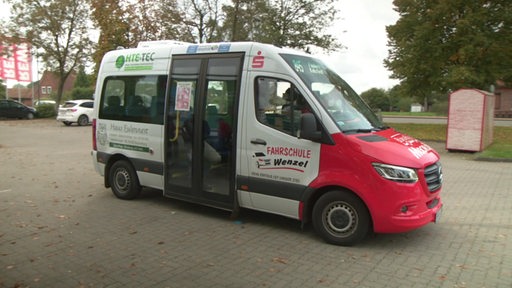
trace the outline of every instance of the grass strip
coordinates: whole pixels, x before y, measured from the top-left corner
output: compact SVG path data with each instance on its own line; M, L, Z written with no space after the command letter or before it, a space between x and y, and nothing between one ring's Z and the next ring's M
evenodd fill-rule
M476 158L483 158L491 160L512 160L512 127L495 126L493 132L493 143L487 147L484 151L477 153ZM433 141L446 142L447 125L443 124L424 124L402 123L393 123L388 125L400 132L421 140L424 141Z

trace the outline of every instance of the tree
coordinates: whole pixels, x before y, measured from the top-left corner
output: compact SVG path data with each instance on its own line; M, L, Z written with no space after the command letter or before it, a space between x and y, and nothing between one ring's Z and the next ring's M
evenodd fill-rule
M103 56L109 51L122 47L134 47L141 41L159 40L166 39L192 42L194 39L185 23L181 13L178 8L177 0L168 0L148 1L140 0L131 2L116 0L91 0L92 14L92 18L99 31L98 48L94 54L95 72L97 73Z
M373 109L379 109L382 111L391 111L394 104L389 97L388 93L383 89L379 88L373 88L364 92L360 95L367 104Z
M93 98L94 90L95 90L91 80L90 76L86 74L84 65L80 65L78 69L77 77L76 77L73 89L71 92L71 98L74 99L91 99Z
M91 87L91 82L88 75L86 74L84 65L80 65L78 69L77 77L76 77L74 85L75 88L80 87Z
M229 38L223 40L234 41L249 40L272 44L278 46L304 49L311 45L317 46L328 50L332 50L342 47L332 35L325 33L325 29L331 25L337 14L337 10L334 5L335 0L233 0L233 6L224 5L223 10L226 15L222 30Z
M512 2L508 0L497 0L465 1L461 0L449 1L395 0L394 5L401 18L395 24L387 27L390 48L388 57L385 61L385 65L393 72L393 77L401 80L401 86L410 94L429 103L432 95L447 95L448 91L464 87L487 89L499 79L508 82L512 81L512 6Z
M56 72L59 78L56 101L59 103L62 97L64 84L69 75L81 64L85 63L92 51L93 44L89 37L89 21L88 6L85 2L77 0L21 0L17 1L11 1L12 4L10 21L7 28L10 35L17 41L24 39L37 48L37 56L41 57L48 69Z
M221 40L221 37L219 29L221 22L221 12L219 0L183 0L182 12L184 16L184 22L187 26L188 33L194 37L198 43L213 42Z
M138 0L129 2L117 0L90 0L92 4L94 21L100 31L99 48L95 56L95 62L98 68L101 57L108 51L114 49L118 46L129 47L135 46L139 41L169 39L200 43L226 41L255 41L296 48L305 48L311 44L329 50L333 50L341 46L332 35L325 33L326 28L330 26L336 15L335 0L232 0L231 4L220 0L158 0L152 1Z
M91 13L92 19L96 27L99 31L99 36L97 48L94 52L93 56L93 60L95 64L95 74L96 76L102 59L105 53L120 47L130 47L130 31L128 18L126 8L121 5L119 0L91 0Z
M405 90L403 85L399 84L394 86L390 89L387 92L390 98L395 100L393 108L399 111L410 111L411 105L412 103L420 101L415 99L415 97L411 96L411 94Z
M137 43L141 41L160 40L164 39L173 40L189 41L193 40L184 22L184 19L178 8L177 0L167 0L151 1L139 0L127 5L127 16L130 20L129 23L131 38L131 42Z
M332 22L335 18L337 11L334 5L336 0L273 0L270 9L267 14L262 25L263 30L262 41L284 47L305 48L309 45L312 45L324 48L328 50L333 50L341 47L336 41L334 36L324 33L324 31Z
M222 9L225 16L223 24L221 28L224 41L252 41L259 36L261 36L265 33L263 29L263 22L269 14L268 12L271 8L267 0L233 0L233 5L223 5Z

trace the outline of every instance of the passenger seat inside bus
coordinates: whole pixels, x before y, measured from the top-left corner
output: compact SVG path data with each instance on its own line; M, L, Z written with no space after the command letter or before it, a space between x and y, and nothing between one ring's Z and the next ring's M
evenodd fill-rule
M137 95L135 96L134 96L130 104L126 109L128 117L129 116L145 116L148 112L146 107L144 106L144 102L142 98L142 96Z
M206 119L210 128L213 130L217 131L218 128L218 124L219 116L217 107L214 105L208 105L206 109Z

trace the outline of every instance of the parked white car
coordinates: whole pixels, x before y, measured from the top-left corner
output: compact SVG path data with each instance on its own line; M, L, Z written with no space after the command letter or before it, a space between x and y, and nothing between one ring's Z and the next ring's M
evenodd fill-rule
M71 100L67 101L62 105L59 108L57 117L57 121L60 121L67 126L71 125L72 123L76 123L80 126L86 125L92 122L93 106L94 100L84 99L82 100Z

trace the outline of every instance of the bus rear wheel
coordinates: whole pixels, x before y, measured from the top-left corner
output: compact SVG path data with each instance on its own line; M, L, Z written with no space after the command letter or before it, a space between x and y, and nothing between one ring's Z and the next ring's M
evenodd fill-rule
M345 246L351 246L363 240L368 233L370 226L370 217L367 209L365 205L357 196L350 192L346 191L330 191L320 197L313 207L313 226L315 230L327 243Z
M118 198L126 200L130 200L136 198L140 194L141 188L135 170L129 162L125 160L119 160L113 164L110 170L109 177L109 183L114 194Z

